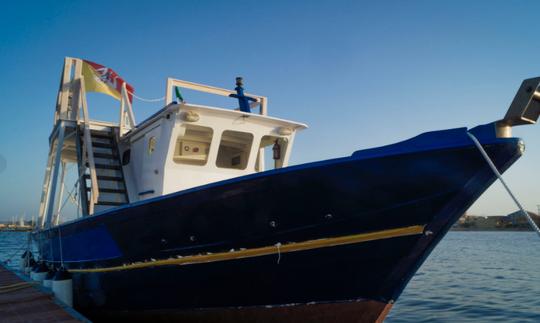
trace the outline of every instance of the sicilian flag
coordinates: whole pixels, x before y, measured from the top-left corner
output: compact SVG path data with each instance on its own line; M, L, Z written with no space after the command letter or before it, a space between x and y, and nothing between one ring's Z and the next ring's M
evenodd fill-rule
M129 101L132 102L133 98L134 88L122 79L116 72L109 68L87 60L83 60L82 69L82 74L85 84L85 90L89 92L100 92L111 96L121 101L121 92L123 84L125 83L128 94Z

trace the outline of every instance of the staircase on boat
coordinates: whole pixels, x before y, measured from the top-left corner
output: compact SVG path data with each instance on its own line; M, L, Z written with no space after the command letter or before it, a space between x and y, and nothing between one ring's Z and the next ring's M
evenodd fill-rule
M88 213L92 213L102 211L109 208L119 206L125 204L129 201L126 188L125 179L123 172L116 139L116 134L113 127L103 127L99 130L90 128L91 148L93 156L97 187L98 197L93 206L91 202L92 186L92 177L88 154L90 150L85 146L84 133L83 127L81 126L79 138L81 146L85 154L83 158L84 165L79 165L80 169L83 168L83 179L81 182L81 195L84 200L83 204L93 208L93 212L89 211Z
M123 171L118 146L118 139L135 127L135 121L126 83L122 82L121 89L113 89L121 97L115 96L120 102L120 117L118 122L102 121L91 119L88 107L83 70L84 60L67 57L64 62L57 99L53 130L49 138L50 149L44 179L39 212L39 226L43 228L60 224L64 207L68 206L66 214L75 207L76 212L71 212L75 218L89 216L101 211L129 203L129 196ZM71 165L76 165L71 172Z

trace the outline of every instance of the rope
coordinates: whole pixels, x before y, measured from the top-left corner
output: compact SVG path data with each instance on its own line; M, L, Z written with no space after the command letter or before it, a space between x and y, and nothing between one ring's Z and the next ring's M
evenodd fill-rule
M60 259L61 267L64 267L63 259L63 255L62 244L61 229L59 225L58 230L59 241L60 253Z
M135 98L141 101L146 102L150 102L148 103L163 101L165 100L165 96L161 97L162 98L149 99L143 98L138 96L133 93L128 91L128 93L134 97Z
M536 224L527 212L526 212L521 204L514 195L502 177L502 176L486 152L480 143L474 135L469 132L468 131L468 135L474 143L490 167L494 173L500 181L508 193L520 210L521 212L526 218L533 229L540 237L540 230Z
M278 242L276 245L278 253L277 264L280 264L281 257L281 253L280 246L281 248L281 243Z

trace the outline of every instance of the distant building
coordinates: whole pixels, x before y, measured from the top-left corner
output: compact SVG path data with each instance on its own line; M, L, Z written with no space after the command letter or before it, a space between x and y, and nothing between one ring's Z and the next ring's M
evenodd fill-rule
M465 214L456 222L452 229L465 231L468 230L474 231L505 230L528 231L532 230L527 220L520 211L517 211L505 216L496 215L498 216L477 216ZM540 216L533 212L527 211L536 224L540 226Z

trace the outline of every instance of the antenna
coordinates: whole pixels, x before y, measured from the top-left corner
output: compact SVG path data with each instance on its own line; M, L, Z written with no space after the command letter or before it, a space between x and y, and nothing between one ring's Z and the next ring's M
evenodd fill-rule
M236 87L235 89L237 93L235 94L231 94L228 96L233 97L238 99L240 111L250 113L251 109L249 101L256 102L257 102L257 99L247 96L244 93L243 82L243 78L241 77L236 77Z

